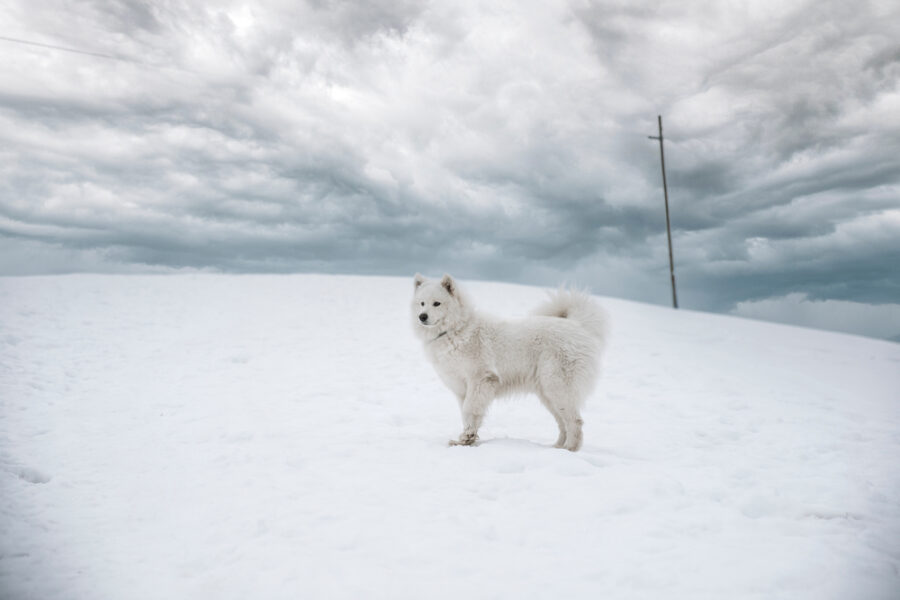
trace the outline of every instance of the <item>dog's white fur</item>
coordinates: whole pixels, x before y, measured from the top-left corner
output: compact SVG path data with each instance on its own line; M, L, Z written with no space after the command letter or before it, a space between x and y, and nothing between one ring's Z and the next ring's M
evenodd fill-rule
M416 273L414 280L414 295L411 307L414 330L422 340L426 354L441 378L457 397L462 415L464 429L453 445L471 445L477 441L479 428L489 405L495 397L514 392L534 392L556 420L560 431L555 445L575 452L582 446L583 436L580 409L595 385L599 370L599 358L603 348L606 328L604 313L588 295L581 292L560 290L530 316L517 320L499 320L477 313L451 276L446 275L439 281L431 281Z

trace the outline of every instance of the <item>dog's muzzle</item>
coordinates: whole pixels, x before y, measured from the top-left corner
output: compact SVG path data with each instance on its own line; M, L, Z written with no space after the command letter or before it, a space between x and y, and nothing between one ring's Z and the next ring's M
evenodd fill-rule
M421 313L419 316L419 318L420 322L424 324L427 322L428 318L428 317L427 313Z

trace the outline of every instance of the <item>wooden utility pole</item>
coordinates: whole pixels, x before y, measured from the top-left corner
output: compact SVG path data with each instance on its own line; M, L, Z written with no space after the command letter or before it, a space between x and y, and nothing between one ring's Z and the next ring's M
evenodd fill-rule
M661 163L664 192L665 208L669 258L673 308L678 309L674 268L670 221L664 155L662 122L661 115L658 115L658 120L659 136L648 136L649 139L659 140Z

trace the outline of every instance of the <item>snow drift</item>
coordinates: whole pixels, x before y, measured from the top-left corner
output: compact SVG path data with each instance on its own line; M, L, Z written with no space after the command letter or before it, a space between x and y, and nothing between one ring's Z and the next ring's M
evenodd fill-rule
M898 598L900 586L900 344L604 299L613 326L599 388L585 406L585 446L578 454L550 448L557 434L553 419L534 397L498 403L486 419L480 447L447 447L459 426L456 402L439 382L409 330L407 308L412 285L408 279L330 276L83 276L0 278L0 596L11 598L73 599L242 598ZM479 306L499 314L523 315L545 297L538 288L469 282L467 289Z

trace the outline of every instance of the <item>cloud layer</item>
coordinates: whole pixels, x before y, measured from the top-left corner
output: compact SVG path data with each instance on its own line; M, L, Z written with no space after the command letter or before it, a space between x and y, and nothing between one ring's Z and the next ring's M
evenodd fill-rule
M63 1L0 6L4 60L0 68L0 273L118 271L187 268L277 272L312 271L408 274L417 271L545 284L573 278L603 293L661 303L669 302L667 255L658 148L647 136L656 134L656 114L663 114L679 296L686 307L727 311L742 303L801 294L806 298L872 304L896 303L900 292L900 49L893 26L900 14L894 2L693 3L689 2L338 2L172 3Z

